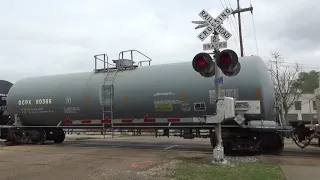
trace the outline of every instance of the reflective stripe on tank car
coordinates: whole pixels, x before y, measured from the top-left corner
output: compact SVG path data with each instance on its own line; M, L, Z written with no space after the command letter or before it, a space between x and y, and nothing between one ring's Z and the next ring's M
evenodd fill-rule
M182 123L201 122L205 122L205 119L202 117L195 117L191 118L153 118L135 119L115 119L114 118L113 123L171 123L177 123L184 122ZM109 124L113 121L109 119L101 120L77 120L67 119L66 123L63 124Z

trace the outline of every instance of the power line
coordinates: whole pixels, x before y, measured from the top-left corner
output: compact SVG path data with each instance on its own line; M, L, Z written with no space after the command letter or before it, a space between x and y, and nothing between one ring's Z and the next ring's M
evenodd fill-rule
M255 24L253 15L253 11L251 14L252 14L252 20L254 32L255 42L256 47L257 55L259 55L258 46L256 32ZM250 1L250 5L252 8L251 0Z
M310 64L302 63L294 62L296 63L290 62L279 62L279 64L287 64L291 65L289 64L293 65L297 65L295 64L306 66L319 66L320 68L320 64Z
M236 20L234 16L235 15L231 16L234 18L230 18L233 25L235 29L235 31L238 37L239 37L239 33L238 33L236 24ZM229 5L232 10L232 6L229 0L228 1ZM228 7L228 6L225 0L224 1L226 6Z
M238 44L236 39L234 35L233 37L234 41L236 46L239 51L240 51L239 47L236 45ZM232 34L233 32L233 31L230 21L229 21L228 22L231 28ZM222 0L220 0L221 5L224 9L225 8L222 2ZM237 30L235 29L236 34L237 34ZM225 2L225 4L226 4L226 3ZM227 8L227 5L226 6ZM229 17L228 19L229 20ZM233 21L232 20L232 22L233 22Z
M315 70L319 70L320 72L320 65L304 64L296 63L283 62L279 63L279 66L282 67L293 67L297 65L299 65L302 69Z
M241 10L240 5L240 0L237 0L237 9L232 12L233 16L234 14L238 14L238 22L239 32L240 48L240 53L242 58L244 55L243 41L242 36L241 20L241 15L240 15L241 13L251 11L251 12L253 11L253 7L252 6L248 8L242 8Z
M283 62L279 63L281 64L285 64L292 65L296 65L297 64L303 66L311 66L315 67L316 66L320 67L319 63L318 65L316 64L311 64L297 63Z

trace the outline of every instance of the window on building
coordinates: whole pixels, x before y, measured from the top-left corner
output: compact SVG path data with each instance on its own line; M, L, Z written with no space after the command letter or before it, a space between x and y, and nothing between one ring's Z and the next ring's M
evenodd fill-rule
M316 101L312 101L313 109L314 110L316 110Z
M295 104L295 110L301 110L301 101L296 101Z

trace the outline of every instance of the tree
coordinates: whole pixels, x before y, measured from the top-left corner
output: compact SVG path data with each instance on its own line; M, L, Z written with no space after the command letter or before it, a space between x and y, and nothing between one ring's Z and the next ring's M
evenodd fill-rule
M279 52L275 52L273 53L272 54L272 60L269 60L269 70L274 84L274 88L276 97L276 102L278 102L283 105L282 106L285 117L283 118L286 118L289 110L292 105L300 98L301 94L302 94L300 90L301 88L301 84L297 83L295 83L298 77L302 70L300 65L296 63L295 65L285 65L282 57Z
M293 87L297 87L303 93L311 93L313 94L315 89L319 87L319 72L313 70L308 73L309 72L300 72L298 77L295 82L294 81Z

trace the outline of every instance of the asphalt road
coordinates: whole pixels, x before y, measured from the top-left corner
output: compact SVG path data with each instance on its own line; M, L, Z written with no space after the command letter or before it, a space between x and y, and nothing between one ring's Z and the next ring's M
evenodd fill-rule
M112 140L109 136L107 139L92 139L89 141L85 139L81 140L81 137L79 140L75 140L75 138L68 139L68 143L64 143L62 146L88 147L105 147L118 148L141 149L161 150L182 151L188 151L208 153L212 153L212 148L210 144L209 139L196 139L190 140L177 137L169 137L171 138L163 137L157 137L159 138L151 137L134 137L116 137ZM304 149L297 147L294 143L289 140L286 140L285 145L283 152L280 156L286 156L309 157L313 157L320 158L320 148L312 147L311 146ZM256 155L258 154L242 153L230 154L233 155Z

